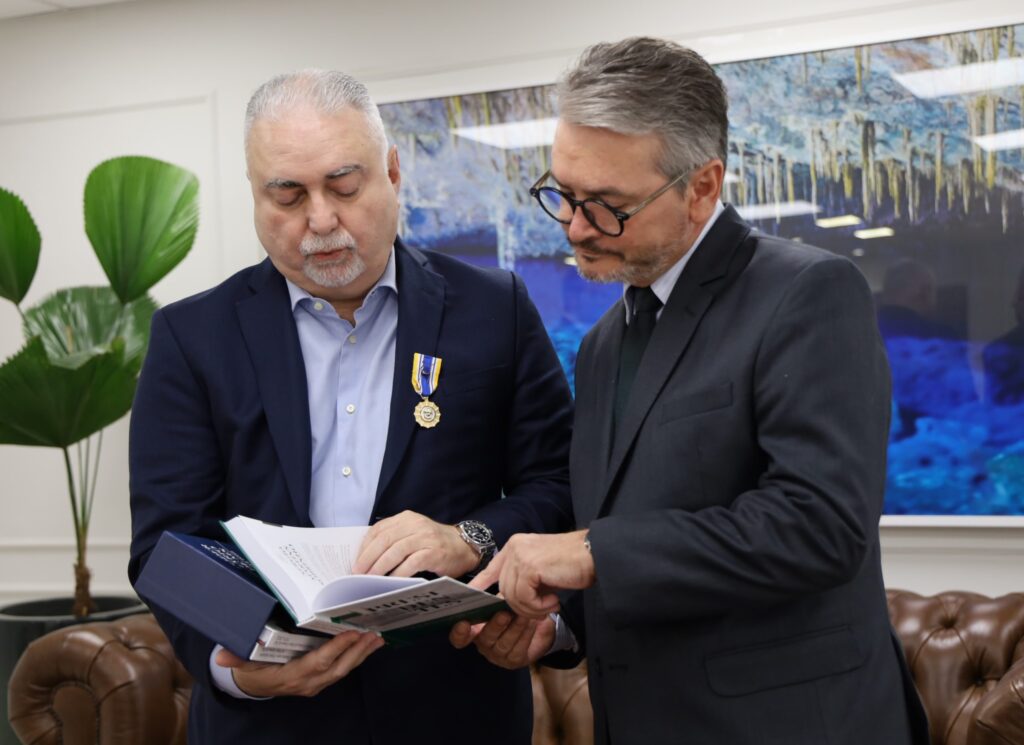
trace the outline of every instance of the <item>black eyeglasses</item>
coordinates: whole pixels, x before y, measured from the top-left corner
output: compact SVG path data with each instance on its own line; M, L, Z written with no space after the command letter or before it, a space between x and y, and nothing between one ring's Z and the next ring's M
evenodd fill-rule
M570 224L577 208L581 209L587 221L600 232L611 237L617 237L623 233L625 221L637 213L688 175L688 171L680 174L641 202L629 211L618 210L595 198L578 200L555 188L540 185L551 176L548 169L529 190L530 195L536 199L546 214L562 224Z

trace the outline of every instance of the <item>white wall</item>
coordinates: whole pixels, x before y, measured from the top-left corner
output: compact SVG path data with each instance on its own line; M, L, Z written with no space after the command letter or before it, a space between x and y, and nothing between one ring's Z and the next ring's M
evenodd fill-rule
M310 66L344 69L365 81L380 102L550 82L586 44L636 34L664 35L693 46L714 62L880 41L1024 21L1021 0L789 0L786 4L747 0L716 4L667 0L629 4L586 1L453 2L292 0L149 0L0 22L0 185L22 195L33 212L44 238L43 258L28 304L58 287L104 280L81 230L81 189L89 168L103 158L128 153L146 154L180 163L197 172L202 184L202 223L195 248L185 262L154 290L161 303L209 286L262 255L253 235L240 136L241 111L251 90L274 73ZM72 536L61 460L57 451L2 446L0 466L0 602L66 592L71 588ZM886 528L882 528L888 584L926 592L957 587L995 593L1023 589L1016 569L1024 556L1024 528ZM128 533L126 420L108 430L93 523L90 559L96 592L125 592ZM0 304L0 356L10 356L22 343L16 311Z

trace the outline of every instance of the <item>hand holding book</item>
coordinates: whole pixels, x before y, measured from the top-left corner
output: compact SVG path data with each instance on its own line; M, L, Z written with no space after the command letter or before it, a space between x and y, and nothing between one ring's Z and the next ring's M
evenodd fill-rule
M328 640L322 645L283 664L247 661L224 649L219 652L215 662L224 667L230 667L236 684L248 696L256 698L283 696L311 697L347 675L375 651L384 646L384 639L372 632L346 631Z
M353 573L355 557L369 528L299 528L275 525L239 516L223 523L224 528L293 618L298 627L334 634L351 629L381 632L388 642L410 643L423 633L443 626L449 627L462 618L488 618L505 605L501 599L446 576L430 580L414 577L386 576Z
M310 636L310 630L334 636L346 631L371 632L394 644L408 644L429 633L446 633L459 619L488 619L505 604L494 596L445 576L429 581L421 578L353 574L353 562L369 528L296 528L276 525L238 516L223 524L235 545L212 539L166 532L148 559L135 587L141 596L230 650L239 658L267 662L285 662L322 644L324 637ZM358 651L341 661L344 650L332 648L342 668Z
M535 662L550 652L555 641L556 631L555 622L550 616L539 620L520 616L514 616L508 612L499 612L486 623L472 624L467 621L460 621L451 630L449 640L455 648L461 649L473 643L484 657L493 664L506 669L519 669Z

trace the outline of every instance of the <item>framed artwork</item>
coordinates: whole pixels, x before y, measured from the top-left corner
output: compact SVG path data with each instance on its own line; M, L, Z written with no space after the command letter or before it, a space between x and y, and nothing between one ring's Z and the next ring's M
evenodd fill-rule
M860 268L876 295L879 328L889 354L894 386L885 515L979 523L1024 524L1024 24L894 42L727 63L715 67L729 89L730 146L724 197L758 230L810 243L849 258ZM557 111L551 85L385 104L380 109L404 170L401 235L409 244L455 255L473 263L514 269L525 280L571 381L581 336L621 294L621 286L589 284L578 276L562 230L529 197L528 188L548 167Z

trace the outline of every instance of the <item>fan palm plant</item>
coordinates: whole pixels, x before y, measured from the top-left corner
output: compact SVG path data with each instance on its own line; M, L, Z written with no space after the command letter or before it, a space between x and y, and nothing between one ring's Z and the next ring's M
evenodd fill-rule
M14 303L22 318L26 344L0 367L0 443L58 448L62 451L75 535L75 589L72 613L81 618L93 609L86 555L88 530L94 501L103 430L129 411L148 342L150 319L157 306L146 292L183 259L192 246L198 225L198 181L192 173L168 163L144 157L122 157L103 162L90 173L84 191L85 230L110 286L82 286L59 290L32 307L23 310L22 303L34 277L40 253L41 237L29 210L15 194L0 188L0 295Z

